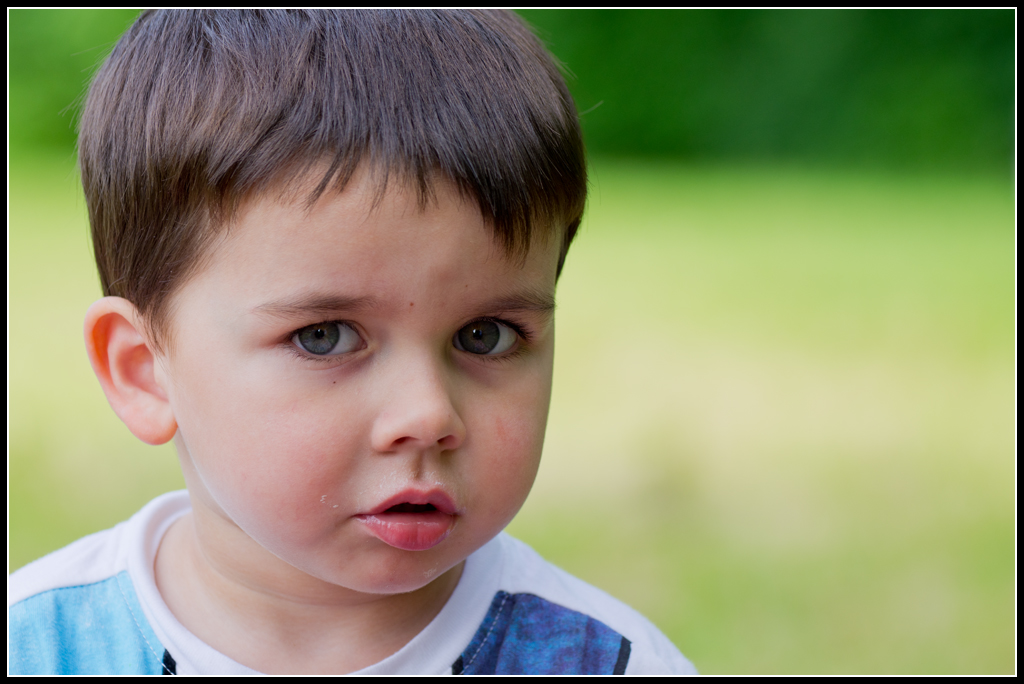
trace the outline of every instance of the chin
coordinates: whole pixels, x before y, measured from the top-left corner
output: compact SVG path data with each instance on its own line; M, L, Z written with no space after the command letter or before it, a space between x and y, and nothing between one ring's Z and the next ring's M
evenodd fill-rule
M362 563L363 567L353 573L350 564L346 572L320 574L321 579L358 592L370 594L399 594L413 592L423 588L461 562L461 558L453 559L436 554L427 554L423 552L388 549L389 553L385 553L369 562Z
M426 586L449 570L450 568L441 569L427 568L409 572L390 572L385 575L367 578L359 584L363 586L352 588L367 594L400 594L414 592Z

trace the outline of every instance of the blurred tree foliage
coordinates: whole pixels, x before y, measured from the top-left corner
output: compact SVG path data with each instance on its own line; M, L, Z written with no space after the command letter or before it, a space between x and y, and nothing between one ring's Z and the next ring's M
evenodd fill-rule
M598 154L650 157L807 160L911 166L1009 167L1012 161L1014 94L1014 10L526 10L520 11L571 72L570 83L583 117L588 147ZM75 116L87 80L137 10L11 10L9 16L9 86L11 145L72 146Z
M138 14L139 9L99 10L76 9L68 10L14 9L8 13L9 115L9 140L12 148L41 146L69 148L74 145L78 111L89 81L120 35Z
M1010 10L683 10L679 11L533 10L521 12L576 77L569 82L581 111L597 107L583 117L588 146L595 151L625 155L754 158L807 158L906 165L995 165L1008 167L1012 158L1014 86L1014 12Z

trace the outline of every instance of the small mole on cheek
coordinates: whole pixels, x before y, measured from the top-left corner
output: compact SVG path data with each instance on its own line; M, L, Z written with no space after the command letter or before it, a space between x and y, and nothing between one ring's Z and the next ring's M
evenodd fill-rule
M410 302L409 306L412 307L414 306L414 303L412 302Z

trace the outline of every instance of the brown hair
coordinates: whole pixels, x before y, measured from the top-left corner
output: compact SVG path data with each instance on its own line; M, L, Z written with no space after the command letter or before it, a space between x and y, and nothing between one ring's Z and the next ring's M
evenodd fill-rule
M143 12L118 42L90 87L80 126L79 158L103 294L125 297L136 305L159 343L168 295L197 269L210 237L244 198L328 165L309 202L329 189L341 190L362 162L378 171L382 195L390 175L414 184L425 204L438 177L453 181L463 195L474 198L510 258L526 254L534 231L563 231L559 273L582 216L586 195L586 167L576 108L555 62L523 22L509 11L165 10Z

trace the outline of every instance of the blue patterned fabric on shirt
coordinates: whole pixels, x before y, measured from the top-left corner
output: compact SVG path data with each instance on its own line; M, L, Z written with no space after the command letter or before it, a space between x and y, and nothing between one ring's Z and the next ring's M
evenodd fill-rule
M162 674L164 650L143 614L127 570L105 580L90 584L49 590L15 604L9 608L9 674Z
M9 608L9 674L175 674L174 658L166 652L145 618L127 571L99 582L49 590L19 602ZM631 642L598 620L530 594L498 591L471 642L451 668L454 674L623 674L630 656Z
M604 624L582 613L563 607L531 594L523 593L515 594L499 591L495 596L486 617L469 645L453 666L453 674L623 674L630 655L630 641Z

